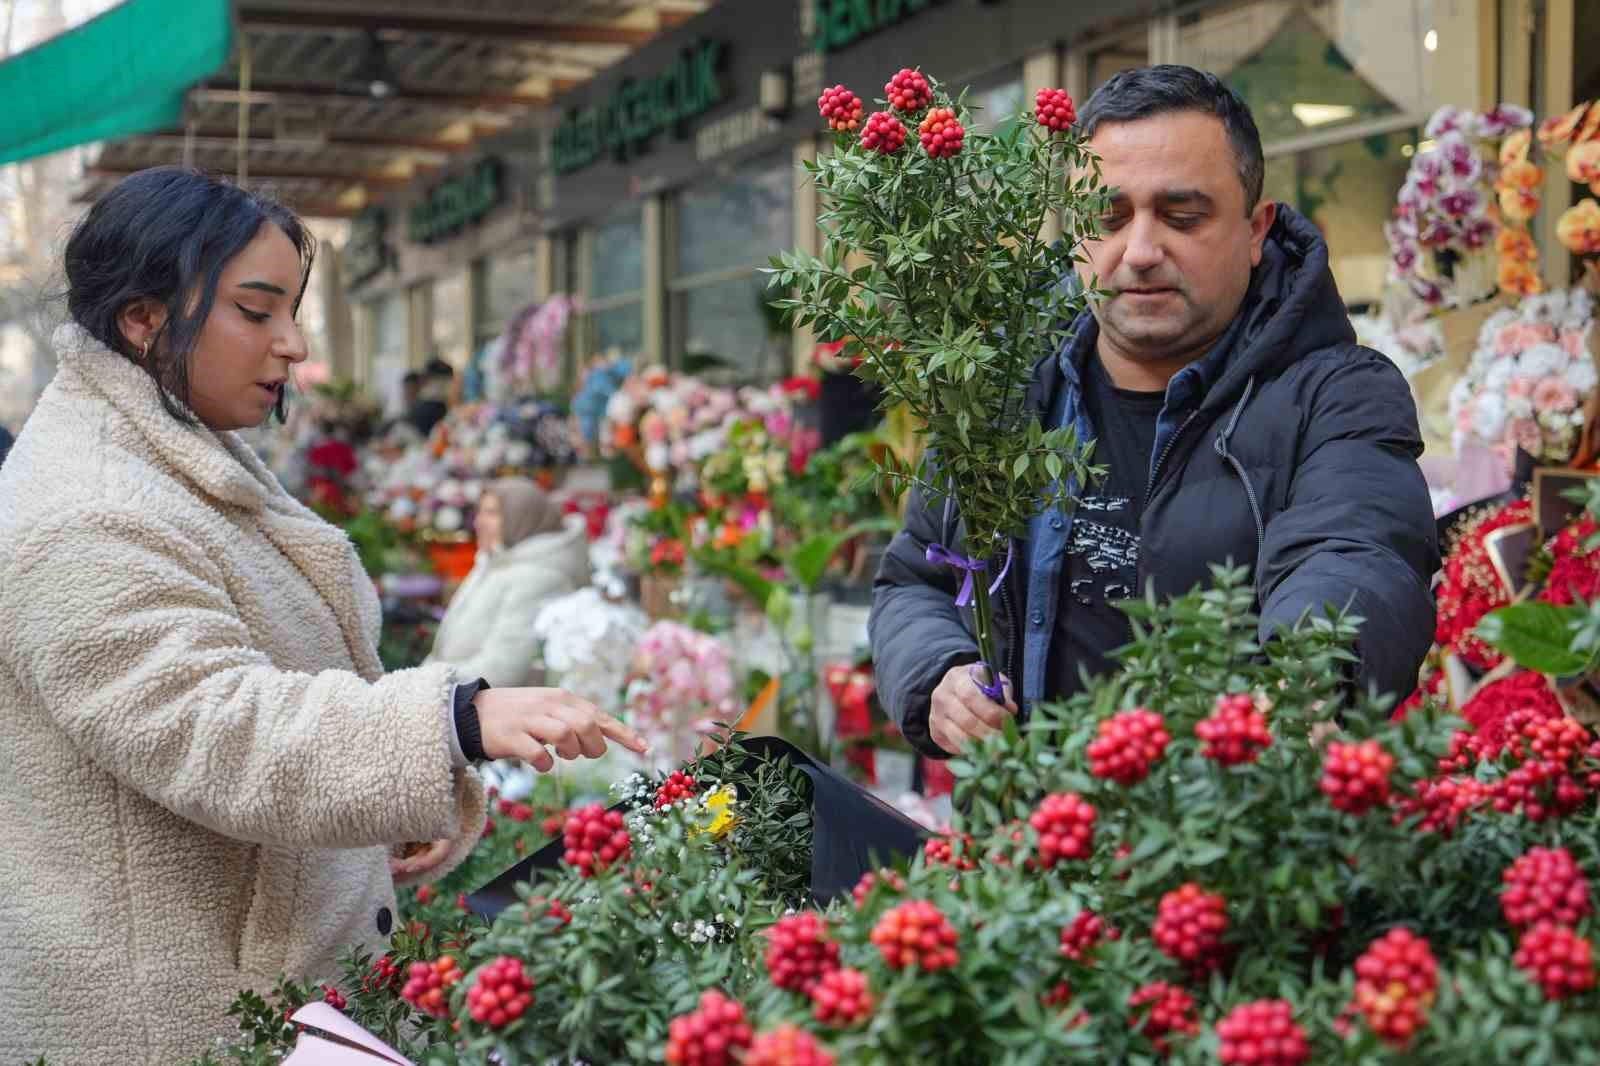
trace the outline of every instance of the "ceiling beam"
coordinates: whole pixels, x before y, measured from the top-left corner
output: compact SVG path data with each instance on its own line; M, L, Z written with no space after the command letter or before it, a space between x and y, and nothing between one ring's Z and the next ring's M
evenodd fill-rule
M323 146L342 149L369 150L403 154L449 155L469 151L474 147L474 142L431 139L421 137L379 136L331 132L320 141L276 140L272 129L251 130L249 137L249 148L295 150ZM237 142L237 132L226 128L197 128L193 134L197 145L231 147ZM182 145L187 134L181 130L168 129L154 133L139 135L128 140L171 142Z
M482 92L455 93L411 88L402 83L396 92L379 99L359 89L325 85L309 85L292 81L254 81L248 93L242 91L236 79L213 80L189 91L197 97L231 103L269 103L286 99L330 99L363 100L378 103L400 102L460 110L477 110L503 108L530 109L546 106L552 101L549 95Z
M320 7L286 8L245 2L238 5L239 18L244 28L305 29L336 33L357 33L390 31L440 36L479 37L564 44L587 44L637 46L655 37L655 30L593 23L573 23L473 17L465 13L446 16L390 13L347 12Z
M253 165L249 169L249 177L252 182L259 180L314 181L348 186L363 185L378 187L401 187L412 183L413 177L360 173L347 173L269 168L260 168ZM95 177L124 178L144 168L133 168L97 165L85 168L85 174ZM223 173L228 173L231 168L214 168Z

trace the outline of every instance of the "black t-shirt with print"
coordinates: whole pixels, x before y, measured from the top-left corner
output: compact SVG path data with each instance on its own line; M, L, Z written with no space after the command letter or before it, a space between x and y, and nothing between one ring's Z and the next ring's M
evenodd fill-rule
M1140 524L1158 419L1164 403L1164 392L1140 392L1115 388L1095 354L1086 361L1084 403L1096 443L1093 462L1107 470L1105 479L1089 486L1074 510L1050 654L1048 697L1065 698L1081 690L1080 668L1098 676L1112 666L1106 654L1132 639L1128 616L1111 604L1140 594L1137 575Z

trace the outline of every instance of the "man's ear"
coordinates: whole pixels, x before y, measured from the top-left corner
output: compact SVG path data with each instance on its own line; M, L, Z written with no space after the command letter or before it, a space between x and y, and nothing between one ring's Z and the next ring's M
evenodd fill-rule
M1263 199L1256 207L1250 216L1251 238L1251 258L1253 267L1260 264L1264 242L1276 219L1277 202Z
M120 332L133 351L142 352L155 343L156 338L167 321L167 310L165 305L152 297L142 297L129 303L118 313L117 324Z

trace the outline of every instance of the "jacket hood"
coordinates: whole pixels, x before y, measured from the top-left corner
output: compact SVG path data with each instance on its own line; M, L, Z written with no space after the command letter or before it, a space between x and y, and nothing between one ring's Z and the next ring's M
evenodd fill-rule
M1264 242L1261 262L1255 269L1238 317L1240 328L1201 406L1204 411L1235 401L1251 377L1273 375L1311 353L1338 345L1355 344L1355 333L1329 267L1328 247L1316 226L1297 212L1280 202L1275 221Z

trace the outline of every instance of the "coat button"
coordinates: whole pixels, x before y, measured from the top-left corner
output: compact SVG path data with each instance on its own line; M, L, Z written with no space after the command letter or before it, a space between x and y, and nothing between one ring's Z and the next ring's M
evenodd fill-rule
M380 935L389 936L393 926L393 918L391 910L387 907L383 907L377 912L376 923Z
M1051 519L1051 528L1055 530L1061 530L1064 525L1063 519L1058 516Z
M1031 615L1031 621L1036 626L1042 626L1044 621L1043 613L1039 610L1034 610Z

